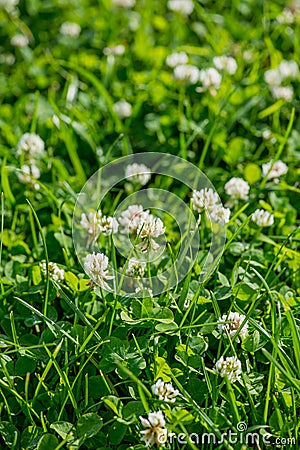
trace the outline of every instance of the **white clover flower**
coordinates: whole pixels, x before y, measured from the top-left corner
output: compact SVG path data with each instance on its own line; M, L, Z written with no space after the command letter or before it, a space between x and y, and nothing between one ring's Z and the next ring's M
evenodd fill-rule
M123 99L121 99L113 105L113 108L116 113L120 119L124 119L130 117L132 113L132 107L130 103Z
M19 47L25 47L29 44L29 40L28 37L22 34L18 34L12 37L10 42L12 46Z
M134 163L127 166L125 172L125 177L133 184L145 185L150 180L151 176L151 169L146 166L147 165Z
M173 403L176 401L176 397L181 394L180 393L177 389L174 389L173 385L170 383L166 383L164 382L160 379L158 379L155 384L151 387L153 394L157 396L159 400L164 401L168 403Z
M220 204L216 204L218 205L215 205L211 208L208 211L211 222L215 223L224 224L229 222L230 216L230 209L224 207Z
M117 233L119 225L117 220L113 217L107 216L103 216L100 221L99 224L99 231L105 236L109 236L109 235Z
M108 276L108 262L109 264L108 258L105 254L101 253L97 253L93 252L93 253L86 256L84 260L84 269L94 283L106 289L109 288L105 280L113 279L113 276Z
M130 277L136 277L141 278L143 277L145 272L146 262L136 260L135 258L130 258L126 269L126 275Z
M212 90L211 91L211 93L215 93L215 90L219 88L222 80L222 77L218 71L214 68L207 68L209 69L204 69L200 71L199 75L199 79L202 84L204 89ZM198 89L198 92L202 91Z
M294 93L293 87L289 86L273 86L271 90L271 92L274 98L277 99L281 99L286 101L289 102L293 99Z
M121 44L113 46L103 48L103 53L108 56L108 55L119 56L123 55L125 52L125 46Z
M0 0L0 8L2 7L6 9L8 11L12 12L17 5L18 5L19 1L20 0Z
M120 7L125 9L134 7L134 6L136 2L135 0L112 0L113 5Z
M245 319L245 316L240 314L236 312L230 312L227 316L227 314L222 315L218 320L219 324L218 325L218 331L226 337L233 337ZM245 323L238 333L238 334L243 340L248 334L248 322ZM239 338L237 338L236 341L239 342Z
M207 189L208 188L204 188L199 191L195 190L194 189L193 193L191 201L192 201L192 206L195 211L200 213L205 209L209 209L216 205L219 201L219 197L217 193L211 188Z
M229 57L224 55L220 56L217 56L213 58L213 62L215 66L218 70L223 70L229 74L234 75L236 71L238 66L236 61L233 57Z
M250 188L249 184L244 180L242 178L232 177L225 185L225 191L231 198L236 200L238 199L247 200Z
M166 62L166 63L169 67L173 68L179 65L186 65L188 62L188 57L186 53L184 52L175 52L173 53L167 57Z
M267 84L271 86L278 86L281 84L282 80L281 74L280 73L278 69L268 69L264 74L264 79Z
M297 78L299 74L299 70L298 65L296 62L297 61L291 60L289 61L283 60L279 65L278 69L282 79L289 78L295 79Z
M80 25L76 23L66 21L60 26L60 30L59 30L61 34L67 36L76 38L80 35L81 29Z
M280 24L290 25L293 24L294 20L294 16L293 12L289 9L285 7L281 14L276 17L276 21Z
M225 358L225 360L223 356L216 362L214 371L222 377L224 377L227 375L229 381L233 383L240 380L240 376L242 372L241 363L241 362L236 356L228 357Z
M253 222L257 224L260 227L268 227L273 225L274 223L274 215L265 210L261 209L257 209L252 215L251 217Z
M87 216L85 213L81 213L81 218L80 225L81 225L83 229L87 230L88 233L92 235L97 235L99 232L99 227L102 217L102 213L100 210L96 212L89 212Z
M59 282L64 280L64 270L60 268L59 267L56 263L52 262L49 262L48 265L49 277L54 281ZM45 262L43 262L42 264L41 262L41 267L45 276L47 275L47 267Z
M171 11L178 12L184 15L185 16L187 16L193 12L194 6L194 5L192 0L169 0L168 3L168 7Z
M150 214L143 223L141 223L137 231L138 234L142 241L139 245L143 253L151 249L155 251L160 247L154 240L154 239L164 234L166 229L161 219L154 217Z
M279 177L286 174L288 170L288 167L283 161L279 160L274 163L273 164L273 160L271 160L271 161L262 165L262 168L263 176L266 176L268 173L268 180L275 179L275 181L279 181L278 178Z
M0 64L7 64L8 66L12 66L15 62L16 58L15 57L12 53L2 53L0 56Z
M141 224L144 223L150 214L149 210L144 211L142 205L130 205L127 209L122 212L119 219L119 223L123 228L121 229L121 233L124 234L132 233L136 233Z
M22 153L26 154L28 157L33 159L38 158L43 158L45 155L45 147L44 142L41 138L41 137L34 133L27 133L23 134L18 143L17 149L17 153L18 157Z
M22 173L18 172L18 176L19 180L23 183L30 184L34 189L38 190L40 189L40 185L35 181L40 178L40 171L38 167L32 164L30 165L23 165L21 168Z
M147 419L146 419L141 416L139 417L142 425L145 429L140 432L141 436L142 434L141 440L145 442L146 446L152 446L156 445L159 446L163 445L166 441L168 432L165 426L166 422L162 411L155 412L149 412Z
M191 84L195 84L198 82L199 78L199 70L196 66L192 65L184 64L179 64L181 65L177 65L174 69L174 78L179 81L186 82L187 82Z
M137 287L135 290L135 293L138 293L142 291L146 291L148 292L150 297L153 298L154 296L153 291L149 288L142 285L141 287Z

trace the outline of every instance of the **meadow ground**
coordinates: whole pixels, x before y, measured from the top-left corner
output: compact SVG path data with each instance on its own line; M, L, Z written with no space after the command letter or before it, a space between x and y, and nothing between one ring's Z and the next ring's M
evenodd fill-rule
M0 124L1 194L0 285L0 449L20 450L90 450L162 448L169 449L299 449L300 339L299 329L300 297L299 211L300 207L300 100L300 3L279 1L135 0L0 0Z

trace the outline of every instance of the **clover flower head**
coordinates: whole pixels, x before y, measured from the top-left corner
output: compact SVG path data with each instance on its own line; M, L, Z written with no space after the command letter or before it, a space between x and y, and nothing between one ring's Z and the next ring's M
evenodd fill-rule
M266 83L271 86L278 86L281 84L282 80L281 74L280 73L278 69L268 69L264 74L264 78Z
M215 366L214 371L222 377L223 377L227 376L229 381L233 383L240 380L240 376L242 372L241 363L241 362L236 356L228 357L225 358L225 360L223 356L216 362Z
M222 80L222 76L220 74L215 68L212 67L210 68L200 70L199 79L205 89L213 90L214 91L219 88Z
M174 78L179 81L184 82L186 82L190 84L195 84L198 82L199 78L199 70L196 66L187 64L179 64L181 65L177 65L174 69Z
M16 35L12 37L10 42L12 46L17 47L25 47L29 44L29 40L28 37L22 34L16 34Z
M132 113L132 107L130 103L128 103L125 99L121 99L113 105L113 108L115 112L120 119L124 119L130 117Z
M126 275L130 277L134 277L141 278L143 277L145 272L146 262L136 260L135 258L130 258L126 269Z
M234 177L233 176L225 185L225 191L232 199L236 200L240 199L245 200L247 201L250 188L249 184L244 180L242 178Z
M83 229L87 230L88 233L95 236L99 233L99 228L101 221L102 217L102 213L100 210L96 212L90 212L86 215L85 213L82 213L81 218L80 225L81 225Z
M282 161L278 160L274 163L273 164L273 160L272 160L267 163L262 165L262 168L263 176L266 176L268 173L268 180L275 179L276 181L280 181L277 179L281 176L286 174L288 170L288 166Z
M274 215L265 210L261 209L257 209L252 215L251 217L252 221L258 225L260 227L268 227L273 225L274 223Z
M175 52L173 53L167 57L166 62L166 63L169 67L173 68L179 65L186 65L188 62L188 57L186 53L184 52Z
M225 55L221 55L223 56L217 56L213 58L213 62L215 66L218 70L222 70L226 72L231 75L234 75L237 69L237 64L236 60L232 57L229 57Z
M93 253L87 255L84 260L84 269L94 283L106 289L109 288L105 280L113 279L114 277L108 275L108 262L109 264L108 258L105 254L101 253L97 253L93 252Z
M64 280L64 270L60 268L59 267L56 263L52 262L49 262L48 265L49 277L54 281L59 282ZM41 267L44 274L46 277L47 271L47 267L45 262L43 262L42 264L41 262Z
M61 34L67 36L71 37L76 38L80 35L81 29L80 25L79 24L67 21L66 21L60 26L60 30L59 30Z
M292 86L274 86L271 88L271 92L274 98L277 99L281 99L287 101L285 102L289 102L292 101L294 94L294 90Z
M35 181L40 178L40 171L39 169L36 165L32 164L30 165L24 165L20 168L22 172L18 172L18 177L21 182L25 184L30 184L35 190L39 190L40 189L40 185Z
M128 9L134 7L136 2L135 0L112 0L113 5L114 5L121 8Z
M134 163L127 166L125 172L125 177L133 184L145 185L150 180L151 176L151 169L147 167L147 166L143 164Z
M135 234L140 226L145 222L150 214L149 210L144 211L142 205L130 205L127 209L122 212L119 219L119 223L122 228L120 233L125 234L131 233Z
M288 61L284 60L279 64L278 69L282 79L290 78L293 79L297 78L299 74L299 70L298 65L295 60L290 60Z
M218 223L224 225L224 224L229 222L230 216L230 210L231 209L223 207L221 204L217 204L208 210L210 220L214 223Z
M17 147L17 154L19 157L22 153L25 155L30 159L41 158L43 158L45 154L45 147L44 142L41 138L40 136L35 133L24 133L19 140Z
M151 387L153 394L157 396L159 400L164 401L168 403L173 403L176 401L176 397L181 394L180 393L177 389L174 389L173 385L170 383L166 383L164 382L160 379L158 379L155 384Z
M191 0L169 0L168 3L168 7L171 11L180 13L185 16L187 16L193 12L194 6L193 1Z
M209 209L216 205L219 201L219 197L217 193L211 188L204 188L200 190L201 191L195 190L193 191L192 200L192 206L195 211L200 213L205 209Z
M166 423L165 418L161 410L154 412L150 412L147 418L140 417L141 424L145 429L140 432L141 436L142 434L141 440L145 442L146 446L155 446L153 445L159 446L163 445L167 439L167 434Z
M109 216L103 216L100 221L99 224L99 231L105 236L109 236L109 235L117 233L119 225L117 220L113 217Z
M241 325L245 319L245 316L240 314L236 312L229 312L231 313L222 315L218 320L219 324L218 325L218 331L226 337L232 337L236 334L238 329ZM248 335L248 322L245 323L238 333L239 336L235 341L239 342L239 337L243 339Z
M106 47L103 49L103 53L108 56L112 55L113 56L120 56L124 54L125 52L125 46L121 44L120 44L118 45L117 45ZM131 108L131 105L130 106Z

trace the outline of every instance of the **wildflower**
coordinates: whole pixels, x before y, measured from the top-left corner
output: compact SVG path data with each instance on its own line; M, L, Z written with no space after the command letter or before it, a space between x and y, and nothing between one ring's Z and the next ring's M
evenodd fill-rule
M264 129L266 130L263 130L262 135L263 139L268 140L272 143L270 144L275 144L276 142L276 138L272 132L272 131L268 129Z
M193 9L194 9L194 5L192 0L169 0L168 3L168 7L171 11L178 12L184 15L185 16L187 16L192 13Z
M215 205L208 211L211 222L215 223L224 224L229 222L230 216L230 209L224 207L220 204L216 204L218 205Z
M153 239L165 234L165 228L160 218L155 218L150 214L143 223L141 223L137 231L137 232L142 240L142 243L139 244L142 252L145 252L151 249L155 251L159 248L159 244L157 244Z
M122 234L132 233L136 233L141 224L146 220L150 213L148 210L144 211L142 205L130 205L127 209L122 212L119 219L119 223L123 228L121 231Z
M217 320L222 323L218 324L218 329L220 333L227 337L229 336L232 337L235 335L238 329L241 325L245 319L245 316L240 314L236 312L231 312L227 315L228 314L225 314ZM247 321L239 331L239 335L243 340L248 334L248 324ZM236 341L239 342L239 338L237 338Z
M59 282L64 280L64 270L59 268L57 264L53 262L49 262L48 265L49 277L54 281ZM40 264L45 276L47 275L47 267L45 262L44 262Z
M141 262L137 260L134 258L130 258L126 269L126 275L130 277L134 277L141 278L143 277L145 272L146 262Z
M0 0L0 8L2 7L6 9L6 10L10 12L14 10L14 7L18 6L19 0Z
M164 382L160 379L159 378L151 388L154 395L158 396L159 400L164 401L168 403L173 403L176 401L176 397L181 394L180 393L177 389L174 389L173 385L170 383L166 383Z
M148 167L143 164L140 164L134 163L132 164L127 166L125 172L125 177L128 178L131 183L134 184L144 185L150 180L151 176L151 171Z
M140 416L140 420L142 425L145 429L140 432L142 436L141 440L145 442L146 446L155 446L153 445L161 446L166 442L167 438L167 429L165 428L166 422L162 411L155 412L149 412L147 419Z
M103 216L99 223L99 229L101 233L105 236L110 236L108 235L114 234L118 232L118 228L119 226L118 222L115 218L108 216Z
M241 362L236 356L228 357L225 358L225 360L223 356L216 362L214 371L222 377L223 377L227 376L229 381L233 383L240 380L240 376L242 372L241 366Z
M126 9L129 8L134 7L135 3L136 3L135 0L112 0L113 5Z
M284 8L281 14L276 17L277 22L280 24L290 25L293 24L294 20L294 16L293 12L289 9L288 8Z
M219 72L214 68L207 68L209 69L204 69L200 71L199 75L199 79L202 84L204 89L209 89L212 94L216 94L216 88L217 90L220 86L222 78ZM201 88L196 91L201 92Z
M25 47L29 44L29 40L28 37L22 34L18 34L14 36L11 39L10 43L15 47Z
M26 133L21 136L21 137L18 143L17 149L17 153L18 157L22 153L26 154L29 158L43 158L45 155L45 147L44 142L41 138L41 137L34 133Z
M177 65L174 69L174 78L179 81L186 82L187 82L191 84L195 84L198 82L199 78L199 70L196 66L192 65L184 64L179 64L181 65Z
M130 103L123 99L121 99L113 105L113 108L116 113L120 119L124 119L130 117L132 113L132 107Z
M295 79L297 78L299 74L299 70L298 65L296 62L297 61L292 60L288 61L284 60L279 64L278 69L278 70L282 78L282 79L289 78Z
M40 185L35 181L40 178L40 171L38 167L32 164L33 165L23 165L21 168L22 173L18 173L18 177L21 182L30 184L34 189L38 190L40 189Z
M264 78L266 83L271 86L278 86L281 84L282 80L281 74L280 73L278 69L269 69L271 70L267 70L264 74Z
M86 256L84 260L84 268L85 272L89 275L91 279L95 284L100 286L106 289L109 288L105 280L113 279L113 276L108 276L108 258L105 254L101 253L97 253L93 252L93 253Z
M252 215L251 217L253 222L257 224L260 227L265 227L272 226L274 223L274 218L273 214L269 213L269 212L262 209L257 209Z
M152 289L149 288L142 285L140 286L142 287L138 287L135 289L135 293L138 293L142 291L144 292L146 291L147 293L148 291L149 297L153 298L154 295Z
M80 35L81 29L80 25L76 23L65 21L61 26L59 32L63 35L71 37L76 38Z
M89 234L93 235L97 235L99 232L99 226L102 218L102 214L100 210L96 212L89 212L87 216L84 212L81 216L81 219L80 224Z
M268 173L268 180L273 179L277 179L274 181L279 181L278 178L279 177L286 174L288 170L288 168L286 164L280 160L276 161L274 164L272 160L271 161L267 163L262 165L262 168L263 176L266 176Z
M247 200L250 188L249 184L244 180L242 178L232 177L225 185L225 192L231 197L236 200L238 199Z
M213 58L213 62L216 68L220 70L223 70L231 75L234 75L237 69L237 65L236 61L233 57L229 57L224 55L222 56L217 56Z
M217 193L213 191L212 187L208 189L204 188L199 191L195 190L193 191L192 200L192 206L195 211L200 213L205 209L209 209L211 208L219 202L219 198Z
M177 52L173 53L167 57L166 62L168 66L173 68L179 65L186 65L188 62L188 57L186 53L184 52Z
M274 98L277 99L281 99L286 101L289 102L293 99L294 93L293 87L289 86L273 86L271 90L271 92Z
M123 55L125 52L125 46L121 44L113 46L103 48L103 53L108 56L110 55L117 56Z

